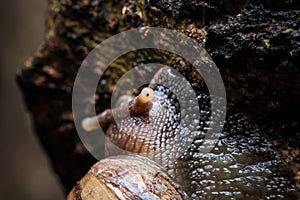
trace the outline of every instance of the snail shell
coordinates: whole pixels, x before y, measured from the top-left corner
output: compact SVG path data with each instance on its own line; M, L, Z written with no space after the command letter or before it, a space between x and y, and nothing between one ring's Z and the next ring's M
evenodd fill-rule
M134 155L128 155L124 156L117 156L104 159L96 163L90 170L77 184L67 197L67 200L83 200L116 199L162 199L166 200L170 199L174 200L188 199L188 197L178 185L154 162L144 157Z

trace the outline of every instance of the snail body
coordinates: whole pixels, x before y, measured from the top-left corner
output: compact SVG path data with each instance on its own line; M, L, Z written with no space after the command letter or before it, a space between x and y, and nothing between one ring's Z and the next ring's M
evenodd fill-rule
M223 130L216 144L212 145L212 149L208 154L201 151L204 142L210 143L209 139L205 139L205 133L209 126L211 113L210 109L211 101L209 95L203 92L197 94L200 111L200 119L196 123L192 122L184 127L179 123L182 117L177 99L169 89L154 83L160 79L165 79L167 71L160 70L154 77L154 81L149 86L155 93L154 97L144 101L139 101L140 105L135 107L138 97L126 104L98 115L97 120L108 127L106 134L111 143L128 152L139 153L157 162L175 182L180 185L191 199L295 199L299 197L291 178L290 173L280 154L272 149L271 144L255 126L250 124L244 115L230 107ZM185 147L184 139L190 124L197 127L197 131L187 133L194 137L189 146ZM116 112L118 124L112 117L112 112ZM123 116L124 110L129 110L129 115ZM84 122L89 125L89 120ZM147 106L141 106L144 102ZM107 152L111 150L110 145ZM135 109L140 110L135 113ZM90 126L85 128L89 130Z

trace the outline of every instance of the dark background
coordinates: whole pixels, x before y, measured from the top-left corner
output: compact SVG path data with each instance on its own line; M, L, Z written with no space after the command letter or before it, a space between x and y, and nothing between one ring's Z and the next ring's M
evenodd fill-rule
M22 67L22 63L34 52L43 41L45 27L44 23L47 9L47 0L0 0L0 21L1 25L0 40L0 124L0 175L1 179L0 184L0 199L30 199L34 200L53 199L64 199L59 180L52 168L49 160L33 131L33 127L23 102L21 93L15 81L15 74L18 68Z

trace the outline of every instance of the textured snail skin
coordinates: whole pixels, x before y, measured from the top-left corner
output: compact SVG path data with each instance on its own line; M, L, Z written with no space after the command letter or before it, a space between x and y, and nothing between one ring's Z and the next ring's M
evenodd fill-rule
M148 199L181 200L188 199L188 197L179 186L178 184L174 183L166 173L154 162L144 157L126 155L128 156L117 156L104 159L96 163L90 170L77 184L67 197L67 200L93 200L108 199L106 200L117 199L131 200L140 199Z
M280 154L271 148L271 144L264 136L256 126L250 124L244 115L234 110L233 106L229 106L225 123L223 130L217 142L209 153L201 153L201 149L204 141L210 143L209 139L204 140L205 134L210 122L211 113L210 108L211 101L209 96L201 86L195 86L195 90L198 91L197 97L200 109L200 119L196 123L198 131L190 132L194 138L187 150L181 152L182 149L173 143L180 144L183 137L176 137L181 134L182 128L179 124L180 118L178 103L172 92L168 89L158 85L150 84L155 92L155 97L148 117L134 116L120 120L119 124L112 123L106 133L110 141L125 150L137 153L141 153L161 164L171 177L173 177L183 188L192 199L298 199L299 195L293 183L291 176L291 172L284 162ZM164 79L166 71L162 71L153 79ZM172 156L176 152L183 153L178 160L174 160ZM189 125L193 125L192 121Z

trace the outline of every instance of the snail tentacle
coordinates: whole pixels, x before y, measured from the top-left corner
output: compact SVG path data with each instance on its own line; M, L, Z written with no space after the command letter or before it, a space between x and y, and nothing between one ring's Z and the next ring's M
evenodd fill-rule
M93 117L87 117L83 119L81 124L82 128L86 131L92 131L98 129L100 126L103 130L107 128L115 121L113 117L117 117L119 120L128 117L127 115L126 115L129 111L132 116L144 116L149 112L152 107L152 100L153 102L155 96L155 92L151 88L147 87L145 87L137 97L136 97L128 103L121 103L119 102L120 107L119 107L112 109L107 109L98 115ZM126 101L128 101L128 97L126 97Z

